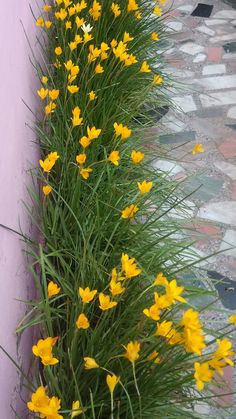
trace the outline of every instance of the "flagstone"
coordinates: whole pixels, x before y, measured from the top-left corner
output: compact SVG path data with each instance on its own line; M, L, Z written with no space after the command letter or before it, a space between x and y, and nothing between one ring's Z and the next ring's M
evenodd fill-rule
M162 144L184 143L185 143L196 139L196 132L194 131L182 131L184 132L173 133L161 135L159 137L159 142Z
M224 41L232 40L236 39L236 33L234 32L233 34L233 32L230 34L220 36L216 36L209 39L210 42L212 43L216 43Z
M208 201L216 196L221 190L224 183L224 180L218 178L214 178L210 176L200 174L200 176L197 172L197 175L191 178L185 182L184 187L185 192L188 193L195 191L192 195L192 199L196 199L207 202Z
M228 110L227 117L232 119L236 119L236 106L233 107Z
M205 26L200 26L196 28L196 30L202 33L210 36L214 36L215 32L215 31Z
M206 58L206 54L201 53L199 54L193 59L193 63L197 63L204 62Z
M232 201L218 201L220 202L209 203L202 207L198 212L197 216L200 218L207 219L230 225L236 226L236 202Z
M208 56L208 60L214 62L219 63L221 61L222 55L222 47L208 47L207 50Z
M227 138L218 148L220 152L224 155L225 158L229 158L236 157L236 136L232 136L232 137Z
M215 167L221 171L226 175L232 179L232 180L236 180L236 166L230 163L223 161L219 161L214 163ZM235 217L236 219L236 215L235 213Z
M183 24L181 22L175 21L170 21L166 23L168 33L169 32L175 31L177 32L181 31L183 27Z
M235 88L236 86L236 73L232 75L216 76L192 80L193 83L196 83L201 86L205 88L205 90L215 90L226 89Z
M191 12L193 10L194 6L192 5L183 5L179 7L178 8L179 11L187 12Z
M230 91L225 91L212 93L207 95L205 94L200 94L200 100L202 104L203 107L207 107L218 106L236 104L236 90L228 90Z
M236 19L236 10L229 9L225 9L225 10L218 11L213 17L215 19Z
M183 96L179 96L172 98L173 104L179 108L181 108L182 111L186 113L191 112L197 110L197 108L192 96L190 95L185 95Z
M153 167L164 172L168 172L171 176L173 176L180 172L183 172L183 167L179 165L174 162L166 160L158 159L160 160L155 160L153 163Z
M179 50L187 54L191 55L195 55L199 53L204 51L204 47L193 42L187 42L179 48Z
M209 75L222 74L226 73L226 68L225 64L210 64L212 65L207 65L203 67L202 74L205 75Z
M224 250L229 249L223 253L228 256L231 256L236 257L236 231L231 229L227 229L225 234L223 238L223 240L220 246L220 250ZM230 249L229 248L229 247L233 247Z
M206 25L209 26L221 25L222 23L222 25L228 22L226 21L228 20L220 19L206 19L205 22Z

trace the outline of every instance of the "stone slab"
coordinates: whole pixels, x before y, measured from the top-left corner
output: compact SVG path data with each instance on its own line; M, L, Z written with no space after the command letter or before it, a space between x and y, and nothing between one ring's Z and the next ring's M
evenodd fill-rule
M228 110L227 117L232 119L236 119L236 106L233 107Z
M236 202L234 201L224 201L220 202L216 202L207 204L201 208L198 212L197 216L200 218L206 219L219 222L225 224L229 225L236 226Z
M203 110L200 110L196 112L196 116L202 118L217 118L222 116L223 110L220 108L214 107L212 108L207 108Z
M231 280L227 277L222 275L219 273L215 271L207 271L208 275L213 281L214 285L217 290L219 294L219 296L224 307L228 309L235 310L236 308L236 282Z
M179 50L187 54L191 55L195 55L199 53L204 51L204 47L193 42L187 42L179 48Z
M201 53L199 54L193 59L193 63L199 63L204 62L206 58L206 54Z
M227 89L236 88L236 74L232 74L234 75L228 75L211 77L199 79L196 79L192 80L192 83L196 83L201 86L205 88L205 90L214 90Z
M225 182L221 179L217 178L213 178L213 177L201 174L197 174L197 176L192 177L184 183L184 191L187 193L195 192L191 195L192 199L197 199L206 202L215 197L221 190L224 183Z
M231 229L227 229L225 234L223 238L223 240L220 246L220 250L224 250L229 249L223 253L228 256L231 256L236 257L236 231ZM233 247L230 249L229 248L229 247Z
M173 98L172 99L173 103L176 107L181 108L182 111L186 113L194 111L198 110L197 109L197 107L191 95L186 95L182 96L177 96Z
M214 36L215 35L215 31L205 26L200 26L196 28L196 30L202 33L210 36Z
M225 64L214 64L210 65L207 65L203 67L202 74L205 75L209 75L222 74L226 73L226 68Z
M164 172L168 172L171 176L173 176L184 170L183 167L182 167L176 163L171 161L159 159L160 160L155 160L152 165L156 169Z
M200 100L202 104L203 107L207 107L218 106L236 104L236 90L231 90L229 91L225 91L212 93L208 95L204 94L200 94Z
M183 26L182 22L176 21L170 21L166 23L168 33L169 32L178 32L182 31Z
M230 163L223 161L217 161L219 162L215 162L214 165L216 168L222 172L233 180L236 180L236 166ZM235 213L235 217L236 219L236 215Z
M221 19L206 19L205 22L206 25L209 26L221 25L222 23L222 25L226 23L227 25L227 20Z
M234 32L233 32L230 34L220 36L216 36L209 39L210 42L213 43L217 43L226 41L235 40L236 38L236 33Z
M159 136L159 140L161 144L168 144L183 143L195 140L196 136L196 132L194 131L184 131L186 132L182 132L171 134L167 134L161 135Z
M215 19L236 19L236 10L230 9L226 9L224 10L219 11L212 17Z

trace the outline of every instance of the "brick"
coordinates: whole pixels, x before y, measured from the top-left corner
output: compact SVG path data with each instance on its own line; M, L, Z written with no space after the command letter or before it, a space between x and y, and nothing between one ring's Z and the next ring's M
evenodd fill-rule
M222 47L210 47L207 49L208 59L208 60L212 62L219 63L221 61L222 55Z
M223 142L218 148L221 153L226 158L236 157L236 136L232 136Z

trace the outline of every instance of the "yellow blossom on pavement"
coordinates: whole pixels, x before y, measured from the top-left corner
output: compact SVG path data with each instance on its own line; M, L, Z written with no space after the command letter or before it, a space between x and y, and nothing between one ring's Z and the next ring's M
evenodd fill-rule
M48 89L46 89L42 87L40 90L37 90L37 93L39 97L43 100L47 97L48 93Z
M160 85L164 82L163 78L159 75L154 75L153 82L155 84Z
M56 104L52 101L51 100L48 104L48 105L45 106L45 114L48 115L52 113L54 113L54 112L56 108Z
M90 174L92 171L92 169L90 168L82 168L84 169L80 169L80 174L83 178L83 179L87 180L89 178Z
M87 304L91 302L94 298L97 292L97 290L90 290L89 286L84 289L80 287L79 288L79 294L81 298L83 303Z
M27 406L30 411L36 412L40 412L42 408L44 408L48 406L50 400L46 393L45 388L42 386L41 386L37 388L37 390L32 394L31 399L31 401L27 403Z
M121 218L126 219L133 219L135 215L138 212L139 208L135 205L137 204L131 204L130 206L125 208L126 209L123 209L121 214Z
M138 268L134 258L129 258L128 254L122 253L121 261L122 267L122 271L124 274L126 279L132 278L141 274L142 270L139 268ZM119 278L121 280L125 278Z
M111 300L110 297L101 292L100 294L99 292L99 304L100 302L99 308L104 311L108 310L116 306L117 304L117 302Z
M110 392L111 393L113 394L114 390L120 379L120 377L119 377L114 374L110 375L109 373L106 377L106 382Z
M151 70L148 63L146 62L148 61L144 61L141 66L140 71L141 72L147 73L152 71Z
M89 320L88 319L84 313L81 313L78 317L76 323L77 328L80 329L84 329L84 330L89 328L90 326Z
M229 323L236 325L236 314L234 314L232 315L228 318Z
M52 187L49 185L44 185L42 188L43 193L45 196L49 195L52 191Z
M49 95L50 99L55 100L58 98L60 92L59 90L53 89L54 90L49 90Z
M193 147L192 152L193 155L197 153L204 153L205 151L201 143L198 143Z
M99 366L95 359L90 357L85 357L83 358L85 363L84 366L86 370L95 369L95 368L99 368Z
M53 347L56 343L58 339L57 337L53 338L52 337L48 337L45 339L40 339L37 343L37 344L32 347L32 351L35 356L40 357L42 362L44 366L50 365L54 365L58 363L59 361L57 358L53 357L52 350Z
M77 93L79 91L79 87L76 85L68 85L67 87L68 91L72 94Z
M62 53L62 48L60 47L56 47L54 51L57 56L60 56Z
M120 16L121 12L120 7L118 4L113 2L111 6L111 10L113 13L115 18L119 16Z
M150 192L151 189L153 185L153 182L147 182L145 179L142 183L138 182L138 187L141 194L144 194Z
M90 101L94 101L97 97L94 91L90 91L88 94L89 98Z
M159 36L156 32L152 32L151 35L151 39L154 41L158 41L159 40Z
M139 358L140 346L141 346L139 342L137 341L131 341L126 345L128 346L124 346L124 347L126 351L124 355L131 363L135 363Z
M80 114L81 114L81 111L79 107L80 106L76 106L72 111L72 119L71 117L73 127L79 126L83 123L83 119Z
M130 137L132 133L131 129L129 129L126 125L125 127L122 123L120 124L119 124L115 122L113 126L114 126L115 133L116 137L120 137L119 136L124 140Z
M48 284L47 290L48 294L49 299L50 298L60 293L61 289L57 284L52 281L51 280Z
M82 411L79 400L72 402L72 408L71 419L72 419L82 414L83 413L83 409Z
M86 154L84 153L82 153L76 156L76 162L80 165L85 163L86 159Z
M132 162L135 164L139 164L144 158L145 155L143 155L145 154L139 151L132 150L131 155Z
M195 362L194 365L195 370L194 377L196 381L196 386L199 391L202 391L204 388L204 384L205 382L209 382L212 380L213 376L213 371L210 369L208 361L201 364L197 362Z
M116 150L112 151L108 157L108 160L116 166L120 165L119 164L120 156L119 151L114 151Z

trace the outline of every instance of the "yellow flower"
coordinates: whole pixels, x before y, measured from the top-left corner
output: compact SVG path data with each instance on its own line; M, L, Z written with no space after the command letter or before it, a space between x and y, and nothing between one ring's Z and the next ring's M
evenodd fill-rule
M224 374L224 372L223 367L224 369L227 365L224 360L217 358L214 357L213 359L209 360L209 364L211 367L212 368L219 373L219 374L223 376Z
M94 91L93 90L88 93L89 97L89 100L92 101L96 99L97 97Z
M45 4L43 7L44 12L50 12L52 8L52 6L51 5Z
M61 8L60 11L55 12L55 16L57 19L62 21L65 20L66 16L67 18L67 11L65 9Z
M163 79L160 75L154 75L153 82L153 83L158 85L162 84L164 80Z
M27 403L27 406L30 411L36 412L40 412L42 408L44 408L48 406L50 400L45 391L45 387L41 386L37 388L36 392L32 394L31 399L31 401Z
M79 87L76 85L68 85L67 87L68 91L72 94L77 93L79 91Z
M67 71L70 71L74 65L73 64L72 60L68 60L65 64L64 62L64 65Z
M157 351L153 351L147 358L148 361L152 361L156 364L159 364L161 361L160 357L158 357L158 353Z
M180 286L177 286L177 283L175 279L174 279L166 285L166 293L165 297L169 303L169 304L173 304L177 301L184 303L186 303L186 300L181 296L179 295L184 291L184 287Z
M139 164L144 158L145 155L143 155L145 154L139 151L132 150L131 155L132 162L135 164Z
M68 75L68 79L69 83L72 83L73 82L80 71L80 70L79 66L75 66L73 64L70 70L70 74Z
M95 68L95 72L96 74L100 74L104 72L104 68L99 64L97 64Z
M185 350L188 352L196 353L197 355L201 355L203 350L206 346L204 342L204 336L202 335L202 331L194 331L186 327L184 330L183 335Z
M151 189L153 185L153 182L147 182L145 179L142 183L138 182L138 187L140 191L141 195L142 194L148 193Z
M71 51L75 50L76 49L78 44L76 43L78 42L73 41L68 44L68 45Z
M48 284L47 290L48 294L49 299L50 298L60 293L61 289L57 284L52 281L51 280Z
M81 313L78 317L76 323L77 328L80 329L84 329L84 330L89 328L90 326L89 320L88 319L84 313Z
M84 169L80 169L80 174L83 178L83 179L87 180L89 178L90 174L92 171L92 169L90 168L82 168Z
M47 84L48 80L48 77L44 76L42 76L41 80L42 84Z
M78 30L84 23L85 25L85 21L84 18L80 18L78 15L75 20L75 22L77 26Z
M205 382L209 382L212 380L213 376L213 372L209 367L209 363L207 362L205 362L201 364L197 362L195 362L194 365L195 370L194 377L196 381L196 386L199 391L203 390L204 388L204 384Z
M52 26L52 22L48 20L46 22L45 20L45 25L46 29L48 29Z
M48 89L46 89L42 87L40 90L37 90L37 93L39 97L43 100L47 97L48 93Z
M151 72L151 70L148 63L146 62L148 61L144 61L141 66L140 71L140 72L144 72L146 73Z
M49 173L54 165L55 165L55 162L50 160L49 158L46 158L44 161L42 160L39 161L40 165L44 171L44 172Z
M120 377L119 377L114 374L110 375L108 374L106 377L106 382L108 387L111 394L113 394L114 390L120 379Z
M52 113L54 113L56 106L56 104L52 101L51 100L48 104L48 105L45 106L45 114L48 115Z
M153 285L166 286L168 283L168 281L166 277L161 273L159 273L156 277L155 281L154 281Z
M198 143L193 147L192 152L193 155L197 153L204 153L205 151L201 143Z
M162 11L160 7L157 5L154 7L153 14L154 14L160 17L162 15Z
M57 152L50 152L47 157L48 157L49 160L54 162L55 163L59 158L60 157Z
M142 17L142 16L140 11L136 11L135 14L136 19L140 20Z
M227 338L223 338L222 340L218 339L217 340L218 347L214 354L214 358L219 359L223 359L225 362L231 366L235 365L234 364L234 362L228 357L234 355L234 353L232 350L231 352L232 344Z
M71 419L72 419L78 416L83 413L83 410L81 409L79 400L72 402L72 408Z
M128 254L126 254L122 253L121 261L122 267L122 271L125 275L126 279L128 279L137 276L142 272L140 268L137 267L136 263L134 258L129 258ZM121 281L121 278L120 279Z
M114 39L110 42L112 43L110 44L112 48L115 48L117 46L118 42Z
M128 32L125 32L123 38L123 42L126 43L131 41L135 38L131 36L130 35Z
M123 288L121 284L122 283L115 281L117 280L111 279L110 284L110 289L109 287L110 292L112 295L113 296L119 295L123 293L125 290L124 286Z
M44 185L42 188L43 193L45 196L49 195L52 191L52 187L48 185Z
M202 326L199 319L199 314L198 312L193 310L194 309L188 309L188 310L184 312L182 318L181 325L193 331L200 331L202 328Z
M111 152L108 158L108 160L116 166L120 165L119 164L120 156L119 151L115 151L115 150Z
M66 8L68 8L72 3L72 1L70 0L63 0L64 2L65 9Z
M111 10L113 13L115 18L119 16L120 16L121 12L120 7L118 4L113 2L111 6Z
M133 219L136 212L138 212L139 208L135 205L137 204L131 204L130 206L125 208L125 209L122 210L122 213L121 218L126 219Z
M54 90L49 90L49 95L50 99L55 100L58 98L60 92L59 90L53 89Z
M91 140L85 136L83 136L79 141L82 146L82 147L86 148L87 147L91 144Z
M77 105L72 111L72 119L71 117L73 127L80 126L82 124L83 120L83 119L84 118L80 117L81 111L79 107Z
M127 8L128 12L135 11L137 11L139 7L135 0L128 0L128 3Z
M125 55L124 53L125 57L123 60L122 59L122 56L121 59L122 61L124 61L124 65L126 66L130 66L136 63L137 63L137 61L136 57L132 54L127 54Z
M56 47L54 51L57 56L60 56L62 53L62 48L60 47Z
M97 139L99 136L101 132L101 129L97 129L94 125L93 127L89 128L91 127L87 127L87 133L89 140Z
M93 38L93 36L87 32L86 33L85 31L83 40L84 44L85 44L92 40Z
M160 40L159 39L159 35L155 32L152 32L151 35L151 40L156 41Z
M56 344L58 337L52 338L53 337L49 337L45 339L40 339L37 343L37 344L32 347L32 351L35 356L40 357L42 362L44 366L50 365L54 365L58 363L59 361L58 359L53 357L52 350L53 346Z
M70 17L74 15L75 15L76 11L76 7L74 6L73 6L69 8L68 11Z
M99 304L100 302L99 308L104 311L108 310L116 306L117 304L117 302L113 301L111 301L110 297L106 295L101 292L100 294L99 292Z
M90 45L89 47L88 62L90 63L94 61L99 57L101 53L101 49L97 48L98 47L94 47L94 45Z
M137 341L131 341L127 344L128 345L123 347L126 349L126 353L123 355L132 363L133 363L138 360L139 356L140 348L140 343Z
M100 18L101 14L101 7L100 3L97 2L97 0L94 0L92 6L89 10L89 13L91 17L92 17L94 21L96 21Z
M66 30L73 28L72 27L72 22L71 21L67 21L66 20L65 25Z
M228 318L229 323L236 325L236 314L232 315Z
M48 406L43 408L40 410L41 416L42 417L46 417L46 419L63 419L62 415L59 414L58 411L61 407L61 402L58 398L53 396L49 401L49 402Z
M81 0L80 2L75 5L76 9L76 12L79 13L87 7L87 4L85 0Z
M86 154L82 153L76 156L76 162L80 165L85 163L86 159Z
M90 290L89 286L84 289L80 287L79 290L79 294L81 298L83 303L86 304L90 303L94 298L97 292L97 290Z
M83 43L83 39L78 33L75 37L75 42L78 44Z
M145 315L153 320L158 321L160 318L161 310L158 304L154 304L149 308L144 309L143 312Z
M95 369L95 368L99 368L99 366L94 358L89 357L85 357L83 358L85 363L85 365L84 366L86 370Z
M40 27L44 27L44 19L40 16L36 21L36 26Z
M164 321L158 324L157 325L157 329L155 334L158 336L167 337L170 332L172 328L173 323L172 321L168 321L164 320Z
M124 140L130 137L132 133L131 128L130 130L127 126L123 126L123 123L119 124L115 122L113 126L114 126L115 133L116 137L122 136L120 138Z

